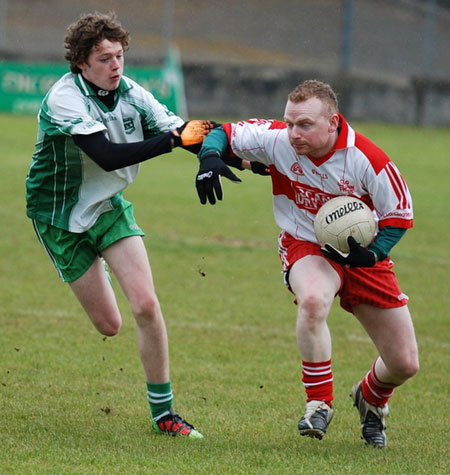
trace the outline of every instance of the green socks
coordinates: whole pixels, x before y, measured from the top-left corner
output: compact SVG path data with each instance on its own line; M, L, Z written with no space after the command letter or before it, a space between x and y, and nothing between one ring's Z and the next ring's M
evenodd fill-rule
M147 395L153 420L157 420L163 416L167 414L173 403L173 395L170 381L166 383L153 383L147 382Z

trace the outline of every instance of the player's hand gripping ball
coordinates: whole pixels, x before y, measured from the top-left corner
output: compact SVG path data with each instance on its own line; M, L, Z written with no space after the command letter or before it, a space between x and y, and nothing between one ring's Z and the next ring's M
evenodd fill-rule
M319 209L314 222L314 228L317 239L322 247L328 244L337 250L343 253L348 253L350 250L348 242L349 235L359 244L363 247L367 247L372 242L375 232L376 226L373 214L369 207L362 201L354 197L348 196L339 196L328 201Z
M375 252L358 244L352 236L348 236L347 240L349 248L349 253L343 253L337 250L329 244L326 244L321 250L323 255L343 266L350 268L361 267L371 267L376 264L377 260Z

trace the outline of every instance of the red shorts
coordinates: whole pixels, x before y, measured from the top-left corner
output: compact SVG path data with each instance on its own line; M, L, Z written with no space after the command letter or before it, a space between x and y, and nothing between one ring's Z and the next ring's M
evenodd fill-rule
M338 294L340 298L340 304L346 311L353 313L352 308L360 304L365 304L380 308L392 308L404 306L408 303L408 298L401 290L394 272L392 259L388 258L378 262L373 267L347 268L325 257L322 253L318 244L297 240L284 231L279 237L279 254L282 261L286 285L290 288L288 278L289 270L296 261L308 255L317 255L326 259L339 275L341 284Z

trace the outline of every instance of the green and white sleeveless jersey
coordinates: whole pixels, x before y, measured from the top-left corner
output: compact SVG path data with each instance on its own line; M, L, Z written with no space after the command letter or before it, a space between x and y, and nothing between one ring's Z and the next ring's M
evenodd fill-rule
M102 103L80 74L68 73L55 83L44 98L38 116L38 135L35 150L26 181L27 216L69 231L79 233L88 230L96 221L101 214L118 206L123 199L122 192L135 178L139 169L139 164L112 171L106 172L76 146L71 135L86 135L103 131L110 142L117 143L128 143L137 142L174 129L185 122L158 102L153 95L127 77L122 78L116 93L114 107L110 110Z

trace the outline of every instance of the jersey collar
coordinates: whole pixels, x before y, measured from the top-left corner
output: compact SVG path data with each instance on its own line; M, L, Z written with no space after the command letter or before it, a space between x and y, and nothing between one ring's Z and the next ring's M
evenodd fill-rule
M85 96L96 96L96 93L83 77L81 73L78 73L75 77L75 82L78 87ZM122 76L117 89L117 93L121 94L127 91L133 87L130 83L126 77Z
M335 145L334 151L344 149L355 146L355 133L343 116L339 113L339 131L338 138Z

